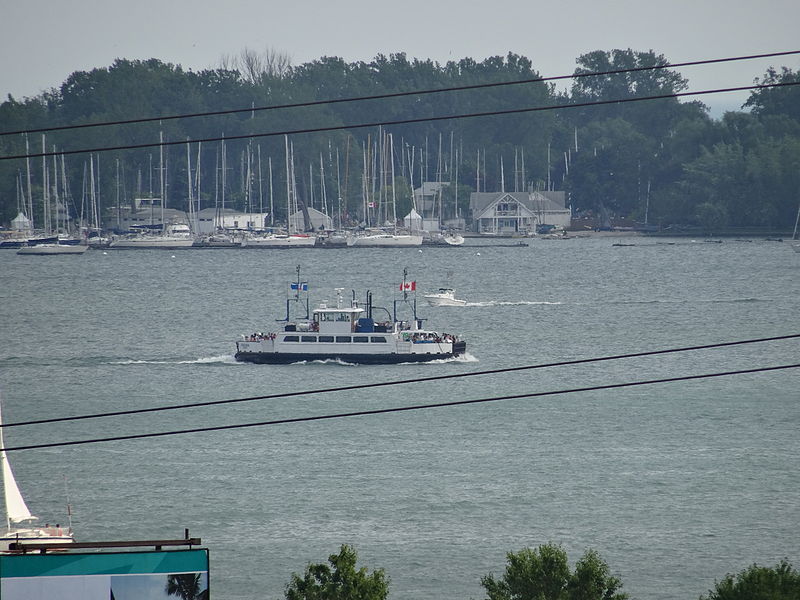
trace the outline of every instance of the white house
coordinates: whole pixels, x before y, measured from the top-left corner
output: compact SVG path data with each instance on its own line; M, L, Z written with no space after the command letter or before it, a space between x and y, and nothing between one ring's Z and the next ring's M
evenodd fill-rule
M197 233L202 235L216 232L218 229L239 230L260 230L269 227L269 213L246 213L233 209L208 208L200 210L197 214Z
M571 225L571 210L565 207L565 191L554 192L497 192L491 193L479 192L470 194L470 208L475 229L479 233L493 235L534 234L538 225L545 224L567 227Z

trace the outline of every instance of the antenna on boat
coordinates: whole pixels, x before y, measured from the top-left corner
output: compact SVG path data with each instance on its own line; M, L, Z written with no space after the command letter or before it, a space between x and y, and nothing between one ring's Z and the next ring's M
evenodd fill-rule
M65 490L66 506L68 522L68 532L72 534L72 512L67 483L67 478L64 474L64 484Z
M286 307L286 319L277 321L284 321L288 322L290 319L290 302L293 301L299 303L301 302L301 292L306 292L305 305L306 312L305 319L309 319L310 311L308 293L308 281L301 281L300 274L301 267L298 264L296 268L297 277L296 281L289 284L289 291L293 293L293 298L291 294L287 296Z

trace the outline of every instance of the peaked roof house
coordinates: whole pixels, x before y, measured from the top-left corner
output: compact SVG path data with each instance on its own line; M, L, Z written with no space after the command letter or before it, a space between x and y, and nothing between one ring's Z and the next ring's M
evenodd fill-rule
M565 191L547 191L545 192L479 192L470 194L470 209L475 230L479 233L489 235L533 235L539 225L546 224L567 227L571 224L571 210L565 206Z

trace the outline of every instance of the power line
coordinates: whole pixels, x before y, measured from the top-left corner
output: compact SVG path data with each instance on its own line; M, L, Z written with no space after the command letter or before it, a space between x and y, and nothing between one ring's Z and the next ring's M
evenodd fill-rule
M149 438L266 426L280 425L394 413L460 406L517 399L624 388L663 383L697 380L737 375L759 373L796 368L800 367L800 363L697 375L682 376L642 381L584 387L545 392L537 392L468 400L461 400L428 404L312 416L281 419L232 425L188 429L163 432L127 435L102 438L11 447L0 449L8 452L13 451L83 445L87 444Z
M705 65L800 54L800 50L779 52L674 63L667 63L660 65L603 71L598 71L493 83L488 83L432 89L427 89L336 99L331 99L267 106L232 109L225 110L141 118L22 130L1 132L0 136L17 134L59 131L84 128L122 125L233 114L261 111L309 107L322 105L402 97L416 95L424 95L449 92L528 84L533 83L638 72L670 68Z
M480 117L497 116L545 111L646 101L761 89L767 89L800 85L800 81L769 84L762 84L688 92L684 92L620 99L593 101L587 102L470 113L373 122L260 133L252 133L233 136L221 136L189 140L79 149L16 155L0 157L0 161L18 159L60 156L79 154L183 145L193 143L202 143L292 135L329 132L342 130L443 121Z
M267 400L357 390L463 378L477 376L516 372L530 370L566 366L684 352L719 348L758 343L779 341L800 338L800 334L789 334L787 335L675 348L639 352L532 365L519 366L410 379L343 386L273 394L235 399L220 400L197 403L100 413L68 417L59 417L21 422L0 424L0 428L45 424L148 413L204 407L262 400Z

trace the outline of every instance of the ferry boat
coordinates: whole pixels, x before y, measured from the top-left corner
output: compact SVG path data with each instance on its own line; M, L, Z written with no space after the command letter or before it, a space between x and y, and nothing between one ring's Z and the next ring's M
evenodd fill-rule
M268 364L287 364L305 361L332 360L362 364L384 364L425 362L456 357L466 352L466 342L451 334L440 332L424 327L424 319L417 318L415 301L408 300L409 291L415 291L415 282L404 282L399 285L404 297L400 302L409 303L413 316L410 320L397 319L397 299L391 315L388 309L374 306L371 292L366 293L365 303L356 302L354 291L350 302L344 306L341 288L337 288L336 306L321 304L309 314L308 298L306 294L305 318L290 321L290 302L302 302L301 294L307 291L307 282L301 282L298 277L297 282L290 285L295 297L287 299L286 319L282 328L276 332L251 334L236 342L235 361ZM384 321L376 320L376 314L388 316Z

